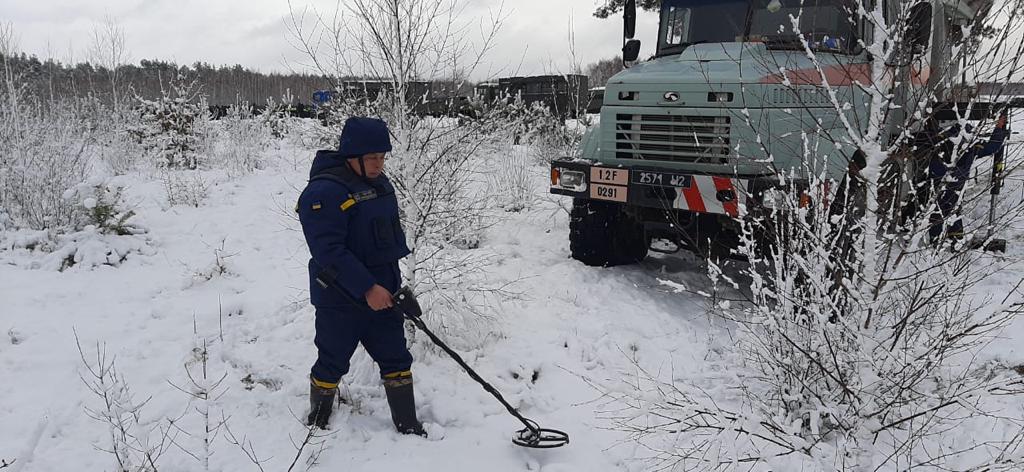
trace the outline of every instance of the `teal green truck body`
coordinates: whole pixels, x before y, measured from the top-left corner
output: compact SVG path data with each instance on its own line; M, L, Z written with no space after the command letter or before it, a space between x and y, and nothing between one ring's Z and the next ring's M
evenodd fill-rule
M552 162L551 192L574 197L574 206L581 206L570 235L578 247L597 245L585 225L607 225L614 218L616 231L643 231L631 240L650 242L651 238L668 238L683 247L705 251L717 247L727 255L736 244L739 221L770 204L763 199L765 189L798 186L812 175L839 182L846 177L858 148L850 130L859 136L867 129L870 99L864 88L872 86L872 59L863 46L872 42L872 30L849 13L856 3L846 0L663 0L656 56L631 66L608 80L598 123L586 132L576 156ZM950 75L951 46L947 31L962 24L986 2L926 1L929 16L918 19L927 34L913 52L915 62L891 67L891 75L902 78L898 95L926 88L940 94L946 92L936 78ZM909 104L891 113L914 113ZM616 214L603 220L594 213ZM801 34L792 33L795 24Z

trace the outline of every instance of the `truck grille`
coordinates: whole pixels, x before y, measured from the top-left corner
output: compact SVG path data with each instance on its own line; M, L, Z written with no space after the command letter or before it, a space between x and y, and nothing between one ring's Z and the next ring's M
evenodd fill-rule
M727 116L675 115L648 115L616 114L615 143L616 157L621 159L720 164L728 163L732 153L730 138L731 118Z

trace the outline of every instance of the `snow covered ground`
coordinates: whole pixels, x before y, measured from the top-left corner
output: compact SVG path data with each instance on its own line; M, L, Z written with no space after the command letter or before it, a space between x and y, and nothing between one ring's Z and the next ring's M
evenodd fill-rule
M149 400L141 410L143 425L179 417L176 444L160 460L161 470L202 470L201 463L185 452L201 455L203 423L196 409L200 404L174 386L190 389L186 365L194 360L193 348L207 340L209 378L224 378L210 409L214 420L225 418L236 439L247 438L265 470L287 470L307 429L299 421L307 407L308 370L313 360L313 311L307 302L305 245L291 209L306 177L308 152L287 149L266 169L241 179L210 171L203 178L214 184L204 207L167 206L161 184L143 173L122 178L138 214L134 221L147 229L152 248L149 255L133 254L119 267L72 268L63 272L27 269L34 256L13 250L0 255L0 327L5 332L0 344L0 459L15 460L13 471L86 470L113 470L108 428L86 414L103 403L79 378L88 375L76 344L76 336L90 362L100 344L112 357L136 401ZM490 275L497 281L514 281L513 290L521 295L496 307L493 332L502 334L463 356L525 414L545 426L570 432L572 444L559 450L529 450L510 445L511 434L522 426L449 359L418 340L413 347L419 414L433 432L431 440L398 436L393 429L376 369L361 349L342 390L352 401L335 413L332 430L305 450L295 470L306 470L310 450L322 450L312 470L600 470L644 470L637 451L595 413L602 408L601 392L590 384L615 382L634 360L655 369L673 366L676 375L695 376L707 351L708 325L701 300L659 289L658 277L675 277L687 284L701 279L697 262L683 258L653 259L642 267L593 269L568 258L567 213L545 195L545 168L535 167L538 200L530 211L503 214L505 220L488 231L481 248L500 257ZM210 470L258 470L221 430L211 445Z
M546 168L535 166L537 199L528 211L507 213L485 236L479 249L498 256L489 274L495 283L514 282L511 289L521 295L494 306L493 336L463 356L525 414L545 427L567 430L573 442L560 450L528 450L511 445L510 436L522 426L450 360L420 337L413 345L419 414L431 432L430 440L395 434L376 369L361 349L341 390L350 401L334 414L331 431L319 436L296 457L307 428L299 421L307 407L308 371L314 359L312 307L308 306L306 270L307 251L291 207L305 182L310 151L285 148L263 170L241 178L210 170L202 175L213 186L203 207L167 206L161 182L144 172L120 178L138 214L134 221L147 229L151 250L129 256L120 267L74 268L61 272L28 268L38 258L24 251L0 252L0 401L0 460L16 459L10 471L114 470L109 428L88 415L103 403L82 383L99 347L115 358L121 375L141 407L140 429L175 419L175 444L159 459L160 471L202 470L203 438L202 404L183 391L192 389L187 371L196 372L196 347L205 344L209 354L208 377L223 380L209 404L211 423L223 422L263 463L255 465L220 427L211 444L209 469L227 471L264 470L581 471L650 470L649 454L606 420L618 407L601 396L639 366L664 378L700 382L718 364L707 361L728 351L730 339L706 313L703 298L673 292L658 280L665 278L698 290L705 284L700 262L687 256L657 256L636 267L590 268L568 258L566 202L546 195ZM1010 366L1024 364L1020 323L984 355ZM1011 257L1020 259L1024 239L1017 233L1010 240ZM1020 274L1010 273L989 289L996 292ZM1020 409L1021 402L1015 398L1007 408Z

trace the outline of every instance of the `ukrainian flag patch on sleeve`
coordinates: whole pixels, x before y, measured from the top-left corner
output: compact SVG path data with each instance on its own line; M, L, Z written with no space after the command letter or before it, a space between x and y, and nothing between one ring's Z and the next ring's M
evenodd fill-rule
M322 208L322 204L320 201L316 201L312 203L311 209L315 211L317 211L321 209Z

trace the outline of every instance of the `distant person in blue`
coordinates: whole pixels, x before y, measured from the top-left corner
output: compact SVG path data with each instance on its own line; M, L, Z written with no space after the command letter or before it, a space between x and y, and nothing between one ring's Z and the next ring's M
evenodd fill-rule
M946 150L933 155L929 165L929 174L933 187L938 193L936 210L930 217L929 237L932 242L938 241L945 231L946 238L953 240L961 240L964 234L962 218L958 214L963 191L970 174L974 161L979 158L992 155L1001 150L1009 132L1007 128L1007 115L1005 112L999 116L994 130L988 142L974 144L961 156L953 161L949 159L953 146L948 139L959 134L959 126L955 126L942 133L942 138L946 145ZM968 124L967 132L971 131Z
M400 433L426 435L416 416L411 368L412 358L406 344L403 315L394 307L392 295L402 285L399 260L410 253L400 221L398 203L393 186L383 172L386 155L392 149L388 127L381 119L354 117L346 120L337 151L318 151L312 165L309 182L298 201L297 210L307 244L312 255L309 265L311 301L315 308L315 342L319 355L311 370L309 425L327 428L340 379L349 371L349 360L360 343L378 365L395 426Z

